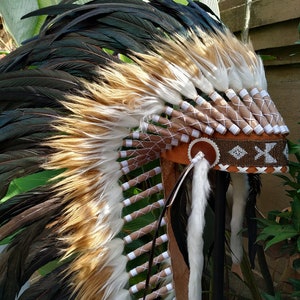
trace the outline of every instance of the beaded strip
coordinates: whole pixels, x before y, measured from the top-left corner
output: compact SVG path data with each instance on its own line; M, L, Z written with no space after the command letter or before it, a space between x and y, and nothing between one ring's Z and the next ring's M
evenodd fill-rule
M142 246L127 254L127 258L130 260L132 260L140 256L141 255L150 251L152 246L152 241L151 241ZM157 246L159 246L167 242L168 241L168 237L167 234L163 234L155 240L156 247Z
M164 204L164 199L163 199L158 200L158 201L148 205L143 208L136 211L132 213L125 216L124 217L125 222L129 222L152 211L156 209L161 208Z
M192 128L194 128L209 135L212 135L214 131L215 130L211 127L198 120L191 117L187 115L168 106L166 106L164 112L166 114L169 116L171 116L175 123L178 120L185 124L186 124Z
M197 108L197 109L207 115L213 118L229 130L231 130L231 128L235 128L235 126L232 121L218 110L202 97L198 95L198 96L195 100L195 102L199 105L195 107Z
M247 122L255 132L257 134L261 135L264 131L261 125L260 125L246 105L241 100L232 89L230 89L226 91L226 95L231 101L233 105L237 111Z
M156 284L163 279L168 276L172 274L171 268L169 267L166 268L158 273L150 277L150 282L149 280L150 285L152 285ZM143 281L131 287L129 290L132 294L134 294L141 290L145 288L145 281Z
M161 296L167 295L169 292L173 290L173 287L172 283L170 283L153 292L145 297L145 300L154 300ZM138 299L141 300L142 300L142 298Z
M130 271L129 273L130 277L133 277L143 272L148 270L149 264L149 262L147 262L131 270ZM164 261L170 258L169 253L167 250L159 255L155 257L154 256L153 263L151 264L156 265L163 262Z
M151 232L157 228L157 223L156 221L152 223L146 226L145 226L129 235L125 236L124 239L123 239L126 244L130 243L135 240L136 240L145 235ZM161 223L160 226L165 226L166 224L166 222L164 218L163 218Z

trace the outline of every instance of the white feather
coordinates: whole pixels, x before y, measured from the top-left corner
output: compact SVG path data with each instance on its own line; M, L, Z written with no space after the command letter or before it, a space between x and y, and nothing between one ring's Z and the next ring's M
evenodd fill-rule
M190 99L195 99L197 96L197 92L193 83L191 80L191 76L181 68L178 66L174 64L168 63L168 67L171 72L175 75L176 80L168 78L164 78L164 79L170 86L172 88L176 90L180 93L186 97Z
M237 92L243 89L242 81L241 80L235 66L233 65L228 69L229 87L231 88L236 92Z
M220 17L220 12L218 2L218 0L200 0L200 2L201 2L208 6L214 13L219 19Z
M159 98L166 102L168 102L171 104L175 105L179 105L179 104L182 100L181 94L177 91L169 87L162 83L158 82L155 84L158 86L154 87L155 91Z
M214 88L212 84L200 73L201 75L201 77L193 77L192 80L196 87L198 88L204 93L208 95L209 95L214 92Z
M229 81L226 68L219 54L217 52L218 60L218 64L217 66L212 63L209 61L199 56L197 56L199 63L198 65L205 76L208 80L213 85L216 90L223 91L227 90L229 85Z
M240 78L242 82L243 87L246 89L250 89L254 87L255 86L255 82L254 75L251 70L242 57L240 57L240 59L236 65L237 67L236 69ZM238 57L238 54L235 56Z
M15 300L17 300L22 296L23 292L27 290L30 286L30 281L28 280L21 288L18 295L15 297Z
M260 88L264 90L267 90L267 82L265 74L265 72L262 60L260 57L257 57L257 64L256 73L257 79L256 79L258 83L258 88Z

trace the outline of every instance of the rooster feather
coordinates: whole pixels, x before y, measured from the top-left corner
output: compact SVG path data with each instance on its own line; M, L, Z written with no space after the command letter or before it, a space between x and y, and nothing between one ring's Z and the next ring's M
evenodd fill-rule
M261 67L260 61L247 46L240 44L207 5L190 1L185 6L169 0L153 0L146 2L135 0L118 1L96 0L80 5L71 0L64 0L59 4L30 13L26 17L48 15L39 33L0 61L0 181L0 239L4 245L0 258L0 299L128 299L136 299L144 295L144 299L172 296L173 290L169 255L165 244L168 238L163 217L162 224L156 224L159 211L164 204L164 189L159 167L161 154L178 145L200 136L201 132L227 131L226 118L213 120L196 108L200 95L223 92L223 79L229 84L227 67L242 72L245 66L251 71L250 65ZM171 210L174 233L187 266L189 262L187 228L190 202L187 184L192 182L188 177ZM27 176L42 176L46 172L48 180L35 184L17 194L10 195L11 186ZM148 269L148 253L150 249L154 230L160 233L153 253L154 276ZM264 74L254 68L253 77ZM193 224L199 221L193 213ZM47 269L46 274L40 275L39 271ZM200 278L197 269L193 277ZM175 121L169 116L176 113ZM210 188L205 184L205 194ZM210 166L202 161L199 165ZM230 51L231 59L225 54Z

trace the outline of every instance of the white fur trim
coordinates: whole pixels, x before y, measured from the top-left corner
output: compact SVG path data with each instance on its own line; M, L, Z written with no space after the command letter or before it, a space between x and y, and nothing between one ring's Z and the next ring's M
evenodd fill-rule
M232 254L232 261L234 264L238 264L241 262L243 255L243 250L241 230L242 230L243 226L244 215L246 203L249 192L249 186L248 179L246 174L235 173L231 173L232 187L233 187L232 192L233 204L232 208L231 227L231 233L230 246Z
M201 280L204 261L203 254L203 232L205 224L205 220L204 217L207 200L210 188L208 178L209 162L205 159L201 159L195 163L193 179L192 196L191 213L188 222L188 231L187 238L189 261L190 266L189 289L189 300L202 300L202 289Z

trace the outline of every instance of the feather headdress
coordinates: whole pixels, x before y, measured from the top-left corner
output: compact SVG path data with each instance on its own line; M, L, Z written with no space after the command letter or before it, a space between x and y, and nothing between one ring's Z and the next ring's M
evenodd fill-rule
M121 255L123 251L123 243L130 244L155 228L155 222L120 239L118 235L125 221L130 224L135 217L129 216L121 217L123 205L129 207L144 197L139 194L124 200L122 193L158 174L158 169L149 170L133 179L125 181L126 175L149 164L160 157L189 165L198 153L203 153L200 159L216 169L234 172L286 172L286 144L284 136L286 132L272 133L252 111L252 106L257 105L256 98L265 102L263 95L247 96L248 103L238 96L239 90L229 89L230 73L225 66L230 59L216 47L209 45L193 36L188 39L166 41L162 47L155 45L156 53L140 54L131 57L136 64L114 64L100 73L103 80L96 85L87 83L82 96L71 96L63 104L72 114L57 121L56 129L68 135L54 137L47 145L56 150L45 167L55 169L66 169L56 186L59 195L67 205L60 226L60 234L69 246L65 256L81 253L68 269L73 275L79 298L89 298L102 292L104 298L110 297L115 298L127 293L124 288L128 279L125 267L127 260L135 259L148 249L136 249L126 257ZM188 246L190 266L190 289L198 287L190 293L189 299L200 298L201 264L199 260L202 247L200 243L203 225L194 224L197 220L204 222L205 204L209 189L200 182L208 183L203 173L207 174L208 166L194 162L195 166L193 185L191 212L188 225ZM244 64L253 59L242 45L238 54ZM231 34L222 33L218 39L219 43L230 44L233 38ZM160 183L145 190L147 196L152 193L161 193L162 187ZM158 275L154 275L151 283L169 274L168 266ZM137 292L143 286L142 282L130 288L131 293ZM260 110L260 118L267 119L268 113ZM234 62L230 60L231 68L239 69L240 65L234 66ZM252 73L258 74L254 63ZM158 244L165 242L162 235ZM95 282L95 287L91 290L91 282ZM90 257L97 258L91 264ZM150 204L155 208L161 204ZM198 211L198 204L204 207ZM70 169L70 160L74 162ZM78 183L83 188L77 189ZM137 271L130 272L137 275Z
M178 10L179 6L173 2L153 1L138 8L136 1L129 0L127 4L101 5L102 10L95 4L75 8L72 12L76 19L69 24L68 3L61 6L62 14L49 22L42 32L48 43L57 43L51 53L46 47L41 51L36 50L28 60L40 66L41 70L32 69L23 72L34 77L35 87L34 92L50 109L28 111L25 104L25 111L31 118L38 116L52 120L46 124L51 134L43 136L40 131L38 144L42 153L47 150L46 160L35 160L35 170L43 169L53 172L60 170L46 186L7 202L1 207L8 215L12 209L13 215L3 219L0 231L0 239L6 238L19 229L23 230L2 253L0 295L8 295L6 299L13 299L21 287L32 275L31 262L36 261L37 269L44 264L59 259L59 266L22 293L21 299L37 298L49 291L48 300L60 295L78 299L124 299L137 298L154 299L175 294L180 299L175 267L177 258L168 245L173 236L171 216L158 218L162 207L175 205L177 195L182 193L182 185L193 171L192 186L188 203L177 203L188 217L185 261L189 268L187 289L189 300L201 299L201 289L204 213L210 188L207 175L210 169L241 173L269 173L284 172L288 169L285 135L289 132L266 89L262 64L249 45L243 45L219 23L193 2L184 9L186 14L175 13L176 17L164 20L156 16L153 10L162 4ZM99 13L108 14L120 9L125 13L126 22L142 25L156 33L146 49L143 41L153 35L145 30L143 38L139 32L129 55L130 63L119 62L115 57L103 68L95 67L88 71L90 59L83 65L79 59L70 61L71 75L64 72L65 63L59 47L66 41L58 38L81 25L86 29L88 20ZM15 264L26 266L14 288L8 286L10 268L5 262L16 256L18 246L26 244L26 253ZM120 33L118 47L104 26L100 31L104 36L102 47L121 48L129 45L136 26L130 27L131 32L126 36ZM94 45L99 37L85 30L80 37L85 42L92 40L90 45L85 44L81 59L91 52L102 61L108 58ZM188 165L181 180L172 191L177 173L166 165L170 163ZM189 27L184 34L178 34L181 22L191 24L201 14L203 22ZM19 60L3 61L3 70L18 68ZM152 17L167 33L167 37L149 23ZM38 57L53 55L53 61L39 62ZM26 230L35 233L30 244L25 236ZM112 19L101 16L103 24L111 24ZM63 81L69 86L63 93L59 90ZM32 91L25 83L18 92ZM47 285L47 280L52 281L56 278L60 285ZM57 86L53 86L48 78L56 77ZM75 77L82 69L84 73L79 80ZM153 256L152 264L147 260L150 251ZM17 225L14 215L23 217ZM41 242L49 238L49 248ZM137 17L138 13L147 20L142 22ZM25 43L22 57L28 55ZM30 197L35 196L35 203L30 203ZM166 15L155 9L161 18ZM12 78L19 76L16 72L11 74ZM20 215L17 208L23 205ZM47 253L43 261L41 253ZM62 29L55 27L61 22ZM71 37L80 35L72 32ZM185 249L182 244L176 248ZM51 66L57 70L50 72ZM50 38L45 34L48 29ZM44 211L39 214L37 208ZM3 290L9 287L9 293ZM237 263L240 258L237 252ZM121 22L118 26L126 26Z

